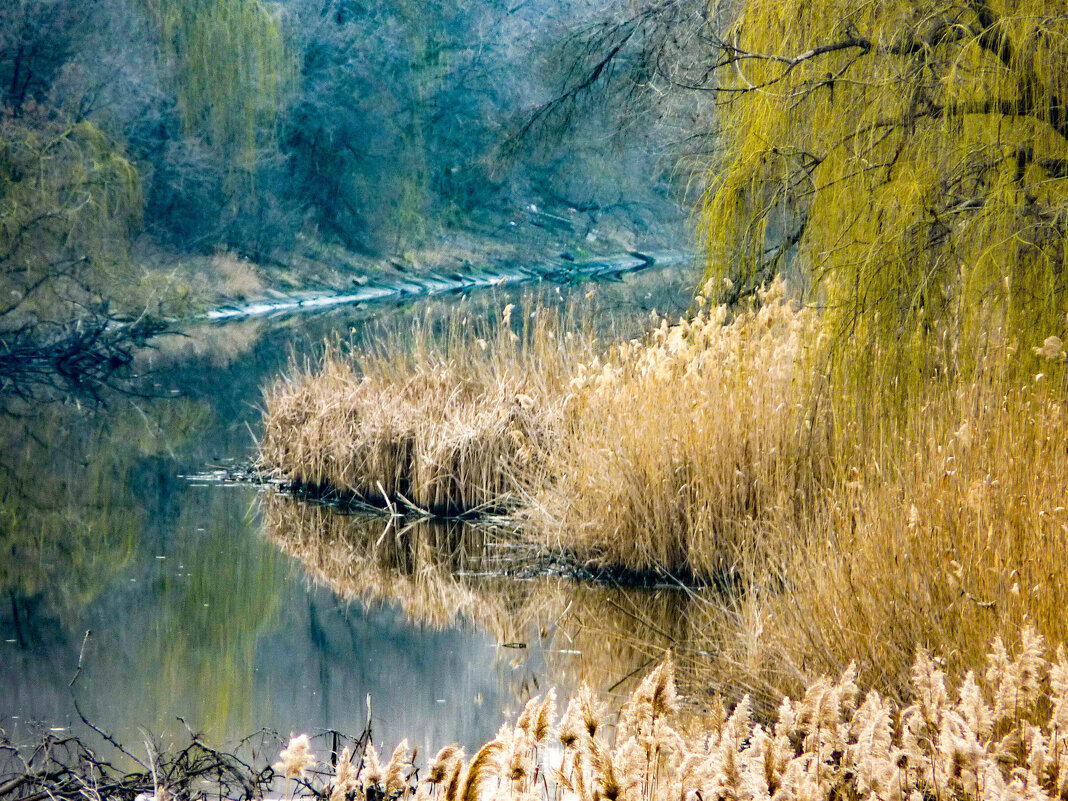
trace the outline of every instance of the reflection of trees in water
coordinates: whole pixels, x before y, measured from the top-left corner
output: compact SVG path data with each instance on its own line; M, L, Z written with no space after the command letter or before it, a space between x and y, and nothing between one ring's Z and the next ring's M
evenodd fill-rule
M47 595L51 611L65 622L105 588L115 573L128 565L142 524L142 511L136 499L126 488L121 446L105 447L108 442L126 443L129 431L117 421L111 426L78 415L74 409L52 405L31 419L5 418L0 449L0 542L6 557L0 564L0 589L11 598L32 599ZM33 636L16 630L15 637Z
M97 643L96 652L102 660L95 673L108 681L120 681L137 689L118 698L107 697L101 713L121 724L139 720L150 709L162 726L171 726L179 715L210 736L221 738L257 728L253 673L257 646L264 634L278 623L278 576L275 560L248 536L247 494L232 498L234 491L212 487L186 493L173 528L196 532L196 537L179 537L166 547L166 559L157 562L147 553L148 574L141 575L156 615L131 615L130 624L107 634L108 641ZM110 649L127 656L118 660L104 653Z
M111 409L80 409L75 405L47 405L26 418L4 415L0 427L0 553L0 628L6 645L2 653L3 674L16 684L18 676L34 674L39 688L66 686L85 630L86 610L93 605L107 607L122 574L138 561L149 515L160 510L148 506L155 487L147 486L156 456L180 445L204 420L202 404L177 399L147 408L120 402Z
M297 558L309 575L346 600L358 600L367 605L395 603L415 625L442 627L463 619L492 634L501 645L523 643L534 647L507 652L530 664L543 656L546 676L551 682L574 686L585 679L601 690L630 690L630 682L660 658L667 647L677 650L684 679L692 689L698 687L697 656L709 646L702 628L701 602L695 594L673 589L638 590L582 582L556 575L538 575L538 562L523 545L504 532L456 522L402 521L342 514L323 506L296 501L272 492L263 499L263 526L268 537L284 552ZM512 687L522 693L533 687Z

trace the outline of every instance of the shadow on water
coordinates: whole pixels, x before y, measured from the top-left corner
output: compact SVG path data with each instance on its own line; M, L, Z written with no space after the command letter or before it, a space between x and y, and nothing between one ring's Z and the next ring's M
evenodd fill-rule
M435 747L452 740L474 746L493 735L504 707L514 707L548 681L568 684L586 678L605 688L661 650L665 643L635 621L690 626L676 594L650 594L634 599L623 592L550 577L518 581L482 569L471 532L408 531L403 537L361 530L353 519L324 517L325 511L267 498L260 507L255 487L188 480L214 467L248 462L259 426L261 389L297 358L315 358L330 337L374 342L385 319L402 328L414 319L444 318L461 305L473 315L488 315L519 296L493 293L465 298L431 298L391 309L347 307L322 315L205 326L165 339L139 359L141 382L132 396L116 395L101 409L55 404L0 421L0 726L15 734L36 728L78 726L69 687L87 630L92 630L75 692L86 715L121 739L140 742L139 726L167 737L184 731L178 716L215 739L233 739L263 726L280 730L363 729L366 695L372 695L377 735ZM594 292L603 328L629 336L644 327L651 308L679 312L687 306L695 278L693 270L674 269L628 276L618 283L540 289L542 302L562 302ZM314 545L324 540L349 543L346 551ZM371 552L356 544L373 538L382 547ZM667 639L683 640L690 632L672 628ZM526 649L503 647L525 641Z

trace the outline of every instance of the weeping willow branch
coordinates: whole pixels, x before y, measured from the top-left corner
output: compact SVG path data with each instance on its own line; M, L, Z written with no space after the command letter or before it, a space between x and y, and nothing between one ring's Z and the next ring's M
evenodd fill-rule
M839 341L898 343L922 363L920 343L937 336L943 357L960 361L968 347L1021 336L1027 344L1065 331L1068 300L1066 272L1068 192L1068 11L1034 1L957 0L872 4L855 0L744 0L721 38L714 90L720 95L721 161L712 172L702 217L710 254L708 273L717 286L753 287L775 273L789 272L814 285L817 299L844 334Z

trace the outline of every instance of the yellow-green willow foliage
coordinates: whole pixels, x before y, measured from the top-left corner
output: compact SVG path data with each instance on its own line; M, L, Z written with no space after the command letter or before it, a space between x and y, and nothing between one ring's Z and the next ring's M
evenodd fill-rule
M291 55L287 52L279 15L259 0L143 0L159 29L162 53L169 62L185 130L201 137L225 158L231 169L230 180L254 166L259 148L274 144L277 113L281 96L296 74Z
M130 230L139 223L142 201L139 173L111 139L89 121L71 125L58 122L31 108L19 119L0 117L0 316L15 314L31 306L42 316L54 311L56 301L84 301L85 288L99 285L101 279L119 280L122 276L113 269L125 263L125 247Z
M827 310L838 332L857 344L902 343L892 364L931 365L931 357L964 363L967 350L992 340L1019 337L1022 348L1064 331L1068 294L1065 275L1068 182L1068 3L1040 0L885 0L744 0L726 34L720 78L723 162L717 169L703 210L713 280L729 279L736 290L761 283L795 257L797 273Z

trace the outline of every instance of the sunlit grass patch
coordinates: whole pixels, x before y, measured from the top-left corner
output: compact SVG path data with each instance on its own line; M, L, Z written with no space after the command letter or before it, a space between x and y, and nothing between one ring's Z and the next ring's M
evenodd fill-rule
M828 453L829 418L813 403L814 369L820 342L819 321L813 312L794 308L779 285L763 294L759 308L742 311L729 319L725 308L699 308L694 317L671 324L665 318L646 338L617 345L591 361L576 360L570 382L567 424L548 457L553 480L537 498L536 521L542 535L584 554L637 569L652 567L667 572L712 576L738 567L771 516L804 516L831 469Z
M797 521L774 521L766 536L784 545L756 579L765 589L754 602L750 621L760 627L761 662L778 670L826 671L855 658L865 680L899 694L906 685L914 643L940 650L953 670L978 669L989 641L1029 625L1052 641L1068 640L1068 585L1063 581L1068 543L1068 416L1065 365L1060 359L1040 362L1041 373L1031 374L1002 349L990 355L972 376L931 377L902 417L889 416L877 391L864 398L843 398L841 405L856 410L852 420L842 413L836 435L838 468L809 515Z
M457 403L456 418L498 420L501 408L518 410L494 429L499 446L481 445L472 450L483 466L472 470L443 459L453 495L393 489L421 507L452 498L507 510L530 542L589 564L708 580L722 592L702 594L703 623L685 634L698 672L714 687L748 689L758 709L855 659L860 679L903 699L915 645L940 649L953 671L979 668L990 640L1029 625L1050 640L1066 640L1064 556L1068 551L1068 369L1059 332L1024 346L997 332L955 364L953 351L926 362L925 370L895 369L889 352L854 353L858 371L835 370L818 313L795 307L777 286L764 293L757 307L732 314L699 305L690 320L659 323L646 337L599 349L544 327L529 352L504 337L496 343L439 350L430 341L408 361L368 360L362 379L338 360L275 393L306 392L318 400L305 406L299 424L274 422L265 442L278 449L298 446L313 471L294 475L308 482L330 475L363 475L353 486L398 488L395 449L378 460L353 456L380 420L401 407L428 440L449 441L448 403ZM364 412L335 412L371 387Z
M589 801L668 801L672 799L733 799L737 801L864 798L900 801L907 799L1048 799L1062 797L1068 782L1066 715L1068 711L1068 659L1062 646L1052 655L1041 637L1025 627L1015 650L996 638L981 673L947 674L942 659L919 647L913 653L906 697L898 703L873 689L863 693L851 664L836 677L819 677L795 697L783 698L776 715L756 717L746 696L729 711L719 703L701 718L684 709L676 688L672 655L644 676L626 702L612 710L586 685L569 699L558 722L555 690L530 699L514 724L507 723L469 759L455 744L441 749L420 779L405 741L395 749L387 767L370 746L357 773L350 765L347 752L334 770L326 768L305 789L338 798L346 792L365 799L385 797L465 801L505 798ZM278 770L304 774L306 741L298 736L284 753Z

